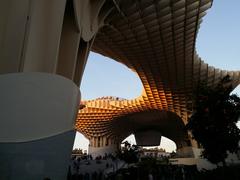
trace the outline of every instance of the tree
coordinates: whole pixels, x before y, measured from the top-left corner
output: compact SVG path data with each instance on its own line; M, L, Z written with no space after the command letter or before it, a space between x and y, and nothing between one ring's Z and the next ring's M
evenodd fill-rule
M225 160L229 152L234 153L239 149L240 131L236 125L240 115L240 99L236 94L229 95L233 89L231 83L232 81L227 74L215 87L209 87L205 82L201 83L194 94L194 102L193 113L188 122L186 126L188 130L192 133L194 139L203 147L202 156L207 159L211 162L215 164L222 162L225 166Z
M134 163L138 162L138 159L139 149L137 145L132 145L127 141L126 141L121 144L124 144L124 146L120 152L118 152L118 157L123 160L127 163L130 164L130 163Z

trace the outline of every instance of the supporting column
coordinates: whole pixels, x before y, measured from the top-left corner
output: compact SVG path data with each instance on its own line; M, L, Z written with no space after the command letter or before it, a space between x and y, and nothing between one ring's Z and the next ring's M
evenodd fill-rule
M42 1L36 0L30 0L29 3L29 8L27 22L25 30L25 34L24 43L22 49L22 57L20 71L27 72L41 72L56 73L56 69L58 61L58 54L61 34L62 30L63 20L66 2L66 0L40 0Z
M79 86L80 86L82 78L83 73L85 68L90 51L92 45L94 41L94 36L93 39L88 42L86 42L82 39L80 40L79 49L77 56L76 66L75 67L75 71L73 71L73 81Z
M25 40L26 32L26 27L28 23L29 5L29 0L22 0L20 4L18 0L1 0L0 3L0 42L1 46L0 51L0 74L15 72L19 72L23 53L23 45Z
M88 149L89 154L93 156L93 158L97 157L98 156L104 156L106 154L111 154L115 155L119 147L119 142L118 144L114 138L109 138L105 136L100 136L102 137L92 137L90 140L89 151Z
M104 21L105 13L101 13L105 0L99 1L61 0L1 0L0 5L0 75L0 82L1 86L0 93L0 179L19 180L41 180L47 177L58 180L65 180L68 167L68 162L71 152L75 135L74 126L80 100L79 95L79 89L75 84L80 85L82 76L89 52L95 36L100 26ZM51 74L27 73L20 73L23 72L43 72ZM70 81L62 77L54 74L59 74L71 80ZM98 15L102 15L99 21Z
M79 88L71 81L63 77L45 73L11 73L13 74L0 75L0 82L1 86L0 95L0 169L0 179L13 180L42 180L46 177L59 180L66 180L69 161L73 145L75 134L74 127L80 99L79 92Z
M62 0L40 0L22 0L21 2L18 0L4 0L0 2L0 42L1 46L0 53L0 74L19 72L44 72L61 75L73 81L79 86L91 47L94 41L94 37L98 30L99 26L95 25L95 31L90 31L89 27L86 30L84 24L81 23L82 27L79 26L80 19L84 19L87 25L91 26L92 22L90 17L92 13L96 13L96 11L86 11L85 7L80 5L86 1ZM89 0L89 6L95 6L101 9L103 1L98 4L91 4ZM78 14L83 11L87 14ZM84 37L83 32L87 33ZM87 32L89 29L89 35Z
M58 61L57 70L57 74L61 75L70 79L73 80L77 61L78 52L83 47L79 47L81 33L78 28L76 24L76 18L74 13L73 2L70 0L67 1L64 17L61 38L59 49Z
M39 0L24 0L20 1L16 0L4 0L0 2L0 42L1 46L0 55L0 74L18 72L34 72L32 71L42 72L55 73L58 59L58 53L63 22L66 0L45 0L37 1Z

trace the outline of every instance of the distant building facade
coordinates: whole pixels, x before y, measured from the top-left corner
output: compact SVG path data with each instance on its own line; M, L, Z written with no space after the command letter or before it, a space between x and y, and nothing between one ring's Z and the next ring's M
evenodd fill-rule
M155 147L157 148L151 148L149 149L145 148L141 148L140 153L140 157L154 157L152 158L160 159L166 157L170 157L171 155L171 153L170 152L166 152L166 150L161 148Z

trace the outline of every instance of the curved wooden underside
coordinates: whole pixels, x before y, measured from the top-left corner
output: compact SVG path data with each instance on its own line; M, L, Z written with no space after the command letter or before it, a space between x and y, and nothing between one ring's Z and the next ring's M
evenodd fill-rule
M143 84L144 89L141 96L131 100L124 100L111 97L81 102L86 106L79 113L76 125L76 129L82 133L88 138L104 136L111 137L119 137L121 133L126 134L123 127L122 132L116 131L114 119L138 112L158 110L176 113L186 124L188 118L192 112L192 93L195 86L201 81L206 81L210 87L217 84L221 78L228 74L233 78L233 87L236 87L240 81L240 72L226 71L214 68L203 62L196 52L195 47L197 33L203 16L206 14L206 10L210 8L212 4L212 0L124 0L112 0L113 6L104 5L102 8L107 10L112 7L111 11L105 19L104 25L96 35L92 50L124 64L137 73ZM159 120L160 125L162 120Z

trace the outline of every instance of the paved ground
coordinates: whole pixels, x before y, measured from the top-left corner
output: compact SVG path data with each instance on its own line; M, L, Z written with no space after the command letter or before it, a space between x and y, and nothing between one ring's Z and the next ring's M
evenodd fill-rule
M106 159L108 160L82 160L80 163L80 170L79 168L80 173L84 174L86 173L90 173L90 174L95 172L102 172L103 174L107 174L111 172L115 172L116 170L121 168L125 165L124 161L118 160Z

